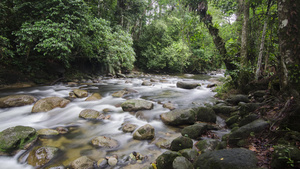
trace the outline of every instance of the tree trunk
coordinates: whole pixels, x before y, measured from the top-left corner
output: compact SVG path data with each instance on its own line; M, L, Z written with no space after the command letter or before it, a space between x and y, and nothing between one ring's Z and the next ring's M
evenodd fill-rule
M249 4L249 0L244 0L243 13L243 24L242 29L241 46L241 62L242 66L246 66L248 61L247 57L248 53L247 51L248 43L248 30L249 14L249 8L250 8Z
M279 39L280 55L279 76L281 84L281 89L284 90L290 88L291 82L295 84L299 84L299 80L300 71L299 73L300 49L300 25L299 21L300 17L300 0L278 0L278 16L279 26L278 35Z
M268 15L270 7L270 4L271 0L269 0L268 3L268 5L266 14L266 18L264 22L264 25L262 35L260 47L258 59L257 63L257 67L255 75L255 80L259 80L258 79L261 75L262 61L264 49L265 39L267 26L269 16Z

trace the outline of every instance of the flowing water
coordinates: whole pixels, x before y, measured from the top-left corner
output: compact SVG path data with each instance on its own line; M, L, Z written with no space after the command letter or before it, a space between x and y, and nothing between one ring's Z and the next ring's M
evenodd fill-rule
M215 101L213 97L215 93L205 87L212 82L208 80L215 77L204 75L199 75L186 78L178 76L155 76L139 78L117 79L105 79L98 83L79 85L75 87L70 87L65 85L45 86L21 89L17 90L9 90L1 91L0 97L15 94L27 94L32 95L39 99L52 96L68 98L69 92L76 88L84 89L91 93L100 93L103 98L97 101L84 101L85 99L76 98L64 108L57 108L45 113L31 113L32 105L13 108L0 109L0 131L17 125L30 126L36 129L64 127L69 129L69 133L50 138L40 138L36 144L58 147L61 150L58 158L51 161L51 163L67 166L74 160L79 157L86 155L95 161L107 156L118 155L119 159L135 151L147 157L146 164L137 164L124 166L124 168L140 168L153 162L165 149L158 148L154 143L159 139L164 138L172 140L180 135L180 129L163 124L160 119L160 115L171 110L164 108L161 103L171 102L178 108L185 108L199 106L206 104L211 104ZM132 133L126 133L122 132L121 127L124 122L135 124L140 127L146 124L152 125L155 129L155 138L150 141L133 140ZM29 169L34 168L26 163L26 159L28 152L22 151L13 157L0 157L1 168ZM124 112L120 106L127 99L144 99L154 103L154 107L152 110L142 111L134 114L129 112ZM110 150L98 149L93 147L90 142L95 136L106 136L118 140L120 146L116 149ZM109 109L108 115L110 115L109 119L97 122L93 121L89 121L79 118L79 113L85 109L93 109L101 112L105 109ZM199 82L202 86L191 90L176 88L176 82L180 80ZM115 92L125 88L130 88L139 92L132 94L125 98L117 98L110 96ZM157 82L153 82L153 86L142 86L142 81L151 79L161 79ZM218 118L218 123L222 123L222 119Z

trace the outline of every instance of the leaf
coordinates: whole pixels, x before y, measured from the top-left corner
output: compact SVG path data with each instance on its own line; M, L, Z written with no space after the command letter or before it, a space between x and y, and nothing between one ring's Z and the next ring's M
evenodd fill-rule
M250 150L254 152L257 152L257 149L252 145L250 145L249 147L249 151Z

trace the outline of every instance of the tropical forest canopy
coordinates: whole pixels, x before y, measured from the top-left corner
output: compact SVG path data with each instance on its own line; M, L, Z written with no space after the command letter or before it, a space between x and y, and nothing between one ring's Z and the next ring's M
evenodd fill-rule
M57 64L68 70L84 67L88 67L92 71L99 71L114 74L123 71L131 71L134 67L148 72L181 73L200 73L221 68L225 68L235 84L241 86L248 82L277 75L280 79L280 87L285 88L290 85L297 86L300 80L299 59L299 31L300 27L298 22L300 5L298 0L161 0L25 0L1 0L0 5L0 63L2 67L12 67L22 72L35 76L38 72L42 72L53 63Z

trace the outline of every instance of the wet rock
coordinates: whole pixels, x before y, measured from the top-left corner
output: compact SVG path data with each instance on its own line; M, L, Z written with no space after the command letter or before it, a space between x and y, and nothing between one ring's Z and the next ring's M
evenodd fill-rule
M12 154L16 153L14 151L25 148L25 150L27 146L26 145L30 144L36 140L37 136L36 131L34 128L25 126L18 126L14 127L8 128L0 132L0 151L5 154Z
M167 151L165 152L159 156L156 160L157 165L156 165L158 169L173 169L173 162L176 157L181 156L181 154L177 152L171 151Z
M276 169L291 168L291 164L295 166L292 168L299 168L300 166L300 162L299 164L300 158L300 151L297 147L293 146L285 145L276 145L278 146L274 146L274 151L272 155L271 166L272 169Z
M199 123L189 126L183 128L181 132L182 136L185 136L193 139L197 139L198 138L208 130L208 125L205 123Z
M68 133L69 129L68 131L68 128L64 127L58 127L55 129L59 132L57 133L64 134Z
M155 83L160 81L157 79L152 78L151 77L150 82L155 82Z
M194 82L184 81L180 81L176 83L176 85L178 88L189 89L193 89L199 86L201 86L201 84Z
M193 164L195 169L196 168L215 169L251 169L256 168L257 160L254 152L251 151L246 149L238 148L236 149L219 150L205 153L204 153L198 156L194 162Z
M153 84L151 82L147 81L143 81L142 84L142 86L152 86Z
M37 99L35 97L28 95L10 95L12 96L1 97L0 100L0 108L15 107L17 107L27 105L33 104Z
M48 166L43 169L66 169L66 167L64 165L60 164L53 164L49 165L50 166L46 165Z
M160 148L162 148L169 149L171 145L172 140L167 139L163 138L159 138L155 143L156 146Z
M169 148L173 151L178 151L184 149L192 148L193 146L193 141L189 138L187 137L181 136L177 138L175 138L171 143L171 147Z
M108 164L111 166L116 166L118 162L118 160L114 157L110 157L108 160Z
M173 169L194 169L193 164L184 157L180 156L179 156L175 158L172 165L173 167Z
M230 145L235 146L239 145L239 143L238 142L243 140L244 139L248 138L252 132L255 134L256 134L263 131L269 124L265 121L263 119L259 119L257 120L252 122L246 125L239 128L231 133L228 138L228 142Z
M112 94L113 97L123 97L123 96L135 93L139 93L137 91L133 89L126 88L120 91L118 91Z
M47 112L53 109L58 107L63 108L68 104L70 103L70 101L66 99L58 97L47 97L49 98L44 98L37 101L34 105L32 109L32 113L43 112Z
M153 139L155 135L155 131L153 127L151 125L147 124L139 128L134 132L133 137L134 139L141 140L149 140Z
M241 120L239 123L239 125L240 127L250 123L258 119L260 117L256 114L251 114L249 115L248 115L242 119Z
M80 157L73 161L71 164L72 169L94 169L94 161L87 157L88 156L83 156L81 157Z
M44 128L46 129L41 129L37 131L37 134L41 136L54 136L59 134L59 133L57 130L49 129Z
M234 106L228 106L220 105L216 105L211 108L215 111L216 114L220 114L226 116L230 116L231 113L237 111L238 109L238 107Z
M180 150L179 153L183 155L182 156L189 160L190 161L194 161L198 155L199 154L197 150L193 149L182 149L184 150Z
M215 150L218 145L220 141L213 139L204 139L206 140L201 140L196 143L195 146L195 148L196 146L198 150L202 152L200 153L205 153Z
M166 113L164 113L160 115L161 119L165 124L172 125L192 124L194 124L196 120L194 112L193 113L192 109L177 109Z
M27 159L28 164L29 164L36 167L40 167L45 165L46 164L56 156L59 149L55 147L36 147L31 150Z
M126 78L126 75L125 75L121 73L118 73L116 74L118 78Z
M98 93L93 93L92 95L88 97L85 101L94 101L102 99L102 96Z
M133 124L126 123L126 124L122 126L122 131L125 132L133 132L137 127L137 125Z
M79 89L75 89L69 94L70 96L73 95L72 93L74 93L74 95L78 98L83 98L88 96L88 92L85 90Z
M196 116L198 122L199 121L204 122L208 122L215 123L216 121L216 115L213 109L209 107L199 107L197 108L193 108L193 110Z
M213 84L209 84L208 83L207 88L212 88L218 85L214 83Z
M174 110L176 107L171 103L164 103L163 106L165 108L169 108L167 109Z
M239 94L237 95L229 96L231 97L226 100L226 101L231 104L235 105L239 105L237 104L241 102L248 103L250 102L247 95L243 95Z
M101 158L101 159L97 161L97 167L101 169L104 168L106 168L108 166L108 162L106 158Z
M234 115L232 116L227 119L226 120L225 122L227 126L231 126L233 124L238 122L240 117L240 116L236 114L237 115Z
M241 117L244 117L248 115L252 112L259 108L260 106L260 104L256 103L241 103L240 102L239 107L240 105L239 110Z
M93 120L101 120L105 119L106 116L104 114L92 109L84 109L86 110L82 110L79 115L79 117L86 119Z
M125 111L132 111L145 110L149 110L153 109L154 105L154 104L148 101L144 100L136 100L132 99L134 100L128 100L121 104L121 106L124 112Z
M99 136L93 139L92 140L92 145L96 146L97 147L106 148L113 149L118 147L119 145L118 141L109 137L101 136Z

